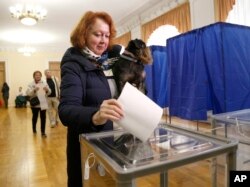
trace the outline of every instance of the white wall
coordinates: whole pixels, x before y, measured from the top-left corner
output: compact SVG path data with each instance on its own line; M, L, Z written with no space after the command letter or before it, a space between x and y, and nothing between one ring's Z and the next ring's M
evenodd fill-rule
M0 52L0 61L5 61L6 69L6 81L10 87L10 91L9 106L15 106L15 100L16 96L19 86L23 86L23 91L26 91L27 87L27 86L33 79L33 72L37 70L41 71L43 73L46 68L47 70L49 61L61 61L61 59L63 55L64 54L59 52L57 53L51 53L45 52L41 53L38 52L29 57L26 57L19 53L15 52ZM44 78L44 74L43 77L41 78Z
M190 4L191 16L192 28L194 29L198 28L214 23L215 19L214 2L214 0L189 0Z
M140 25L132 29L131 30L131 38L134 39L139 38L137 39L141 38L141 30Z

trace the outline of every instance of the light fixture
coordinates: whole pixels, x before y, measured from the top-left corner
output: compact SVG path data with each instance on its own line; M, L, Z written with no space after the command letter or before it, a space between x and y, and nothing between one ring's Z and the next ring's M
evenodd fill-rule
M37 50L35 48L27 46L23 47L22 47L18 49L19 54L20 53L23 53L24 56L31 56L31 54L32 54Z
M47 15L47 11L39 6L27 5L23 6L19 4L16 5L9 8L12 17L16 18L20 20L22 24L31 26L36 24L39 20L41 20L45 19L46 15Z

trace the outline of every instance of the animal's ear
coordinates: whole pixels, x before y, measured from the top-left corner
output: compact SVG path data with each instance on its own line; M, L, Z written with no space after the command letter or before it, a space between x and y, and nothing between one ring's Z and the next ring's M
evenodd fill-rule
M141 49L145 49L146 47L146 45L142 40L138 39L133 39L135 40L131 40L128 44L127 48L126 49L131 52L133 52L135 50Z
M137 49L145 49L146 48L146 44L141 40L140 39L136 39L132 41L134 42L134 44Z

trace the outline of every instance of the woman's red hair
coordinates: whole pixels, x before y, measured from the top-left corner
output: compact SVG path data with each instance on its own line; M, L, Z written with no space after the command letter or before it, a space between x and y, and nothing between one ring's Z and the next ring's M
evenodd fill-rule
M70 39L72 46L73 46L79 49L83 49L86 45L86 39L89 32L93 24L95 24L96 19L100 19L107 23L109 26L110 30L110 34L109 49L113 42L114 37L115 39L116 32L115 28L114 23L110 15L105 12L97 12L87 11L82 17L74 29L71 34Z

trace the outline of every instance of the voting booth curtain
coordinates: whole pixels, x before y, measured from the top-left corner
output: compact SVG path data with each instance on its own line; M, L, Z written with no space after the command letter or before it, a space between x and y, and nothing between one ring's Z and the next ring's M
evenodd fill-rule
M163 63L168 67L160 69L160 77L167 81L167 88L163 91L167 91L166 95L162 95L163 93L157 93L153 90L153 95L160 94L163 99L167 96L167 102L169 106L170 115L192 120L203 120L207 119L207 111L212 110L214 114L250 108L250 27L243 26L225 23L216 23L174 37L167 40L167 53L163 55L165 59L168 63ZM163 59L155 61L155 54L160 53L153 50L154 63L159 63L156 61L162 61ZM164 87L166 83L157 79L162 84L157 86ZM159 74L155 72L153 76L156 80Z
M156 103L163 108L168 106L167 84L168 74L168 67L167 58L166 47L162 46L150 46L151 51L153 59L153 64L151 65L147 65L145 66L146 76L146 82L147 96L153 100Z

